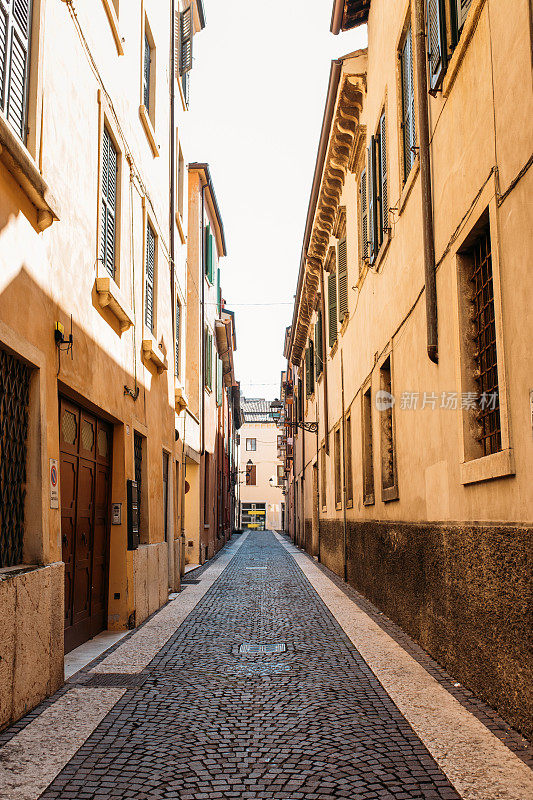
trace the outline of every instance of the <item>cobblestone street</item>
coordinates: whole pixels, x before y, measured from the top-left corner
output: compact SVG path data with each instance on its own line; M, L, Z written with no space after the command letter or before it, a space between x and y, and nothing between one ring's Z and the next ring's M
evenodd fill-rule
M493 748L487 759L500 772L493 785L489 767L478 781L465 760L463 783L457 765L450 763L448 775L459 774L453 785L383 686L304 573L286 541L267 531L240 537L207 590L150 661L140 671L125 658L109 658L76 675L56 703L75 693L109 697L108 711L65 760L64 768L43 786L29 776L23 753L30 759L29 741L18 749L15 743L55 707L53 702L4 735L5 743L0 752L0 796L5 800L29 800L42 792L42 800L123 800L257 798L284 800L326 800L333 797L366 800L455 800L459 797L528 800L532 785L528 767L485 728L488 745L479 738L474 749ZM167 608L177 606L202 585L205 573L194 581ZM138 653L151 628L144 626L128 641L141 644L129 651ZM309 558L309 569L326 580Z

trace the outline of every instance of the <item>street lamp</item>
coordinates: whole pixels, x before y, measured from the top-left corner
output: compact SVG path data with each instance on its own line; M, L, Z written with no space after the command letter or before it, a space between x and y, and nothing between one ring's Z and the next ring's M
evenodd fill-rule
M284 424L292 429L296 428L300 428L305 431L313 433L318 433L318 422L290 421L285 418ZM281 417L281 410L283 409L283 405L279 399L276 399L270 403L270 407L271 415L274 421L280 421Z

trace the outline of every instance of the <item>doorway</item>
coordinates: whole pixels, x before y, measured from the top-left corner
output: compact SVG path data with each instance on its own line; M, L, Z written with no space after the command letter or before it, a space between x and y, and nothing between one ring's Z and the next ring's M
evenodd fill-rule
M106 628L109 561L109 516L112 440L112 426L68 400L60 398L60 469L62 557L65 564L65 654Z

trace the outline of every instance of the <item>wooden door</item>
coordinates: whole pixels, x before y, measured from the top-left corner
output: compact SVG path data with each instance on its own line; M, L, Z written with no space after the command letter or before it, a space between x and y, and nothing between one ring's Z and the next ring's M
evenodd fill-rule
M67 400L60 400L60 443L62 531L62 549L65 566L65 653L70 651L105 628L106 617L109 537L109 499L111 444L111 426Z

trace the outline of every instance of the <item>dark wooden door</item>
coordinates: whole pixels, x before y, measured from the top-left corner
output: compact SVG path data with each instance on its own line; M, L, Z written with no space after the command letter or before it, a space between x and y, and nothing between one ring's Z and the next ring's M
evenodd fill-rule
M65 566L65 653L70 651L105 628L107 595L109 536L109 494L112 426L63 398L60 403L60 443L62 531L62 547Z

